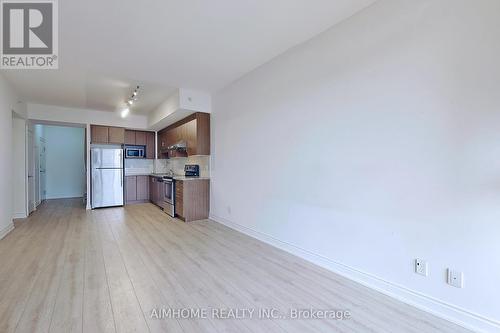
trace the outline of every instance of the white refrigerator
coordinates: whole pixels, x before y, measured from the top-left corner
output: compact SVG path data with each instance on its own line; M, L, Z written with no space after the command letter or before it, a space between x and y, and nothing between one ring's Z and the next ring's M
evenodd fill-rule
M124 186L123 149L109 148L91 148L91 155L92 180L91 189L91 205L92 209L97 208L119 206L123 206L124 202Z

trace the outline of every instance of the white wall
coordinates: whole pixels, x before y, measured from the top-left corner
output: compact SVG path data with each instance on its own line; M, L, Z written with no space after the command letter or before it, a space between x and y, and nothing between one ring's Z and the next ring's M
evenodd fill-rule
M310 41L291 50L215 94L212 115L212 179L211 216L217 220L284 247L395 296L470 326L500 329L500 261L500 105L500 1L431 0L413 1L389 0L381 1ZM445 271L449 266L465 273L465 289L458 289L445 284ZM430 275L426 278L413 273L413 258L425 258L430 264Z
M17 109L17 98L15 93L0 73L0 157L0 185L0 239L4 237L7 233L13 229L12 218L13 209L12 198L13 192L12 188L13 184L13 173L12 154L13 156L12 143L13 136L12 131L13 127L12 118L12 111Z
M27 216L26 177L26 120L17 116L12 119L12 143L13 153L12 157L13 173L13 184L12 188L13 194L13 218L24 218Z
M44 126L46 148L46 195L47 199L83 197L86 188L85 161L85 129L76 127L52 126Z

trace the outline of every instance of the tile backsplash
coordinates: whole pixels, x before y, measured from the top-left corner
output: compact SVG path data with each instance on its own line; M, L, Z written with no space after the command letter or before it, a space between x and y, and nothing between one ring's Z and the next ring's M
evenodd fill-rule
M163 159L157 159L155 160L154 161L154 172L157 173L166 173L170 170L169 169L167 166L167 161L169 160Z
M125 172L131 174L146 174L153 173L154 171L154 160L148 159L125 159Z
M125 170L126 174L138 174L161 173L168 173L171 168L176 175L184 175L184 166L187 164L198 164L200 167L200 176L205 177L210 177L210 156L204 156L198 155L196 156L192 156L185 158L159 159L154 160L146 159L125 159Z
M176 175L184 175L184 166L187 164L198 164L200 167L200 176L205 177L210 177L210 156L204 156L199 155L195 156L191 156L186 158L175 158L169 159L155 160L155 173L167 173L171 168Z

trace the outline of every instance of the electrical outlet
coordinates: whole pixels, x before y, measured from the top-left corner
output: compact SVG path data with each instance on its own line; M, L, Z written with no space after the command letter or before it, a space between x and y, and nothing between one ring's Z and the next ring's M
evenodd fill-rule
M416 273L423 276L428 276L428 265L426 261L421 259L415 259L415 273Z
M452 286L459 288L463 288L464 286L464 277L463 272L461 272L448 268L447 273L447 283Z

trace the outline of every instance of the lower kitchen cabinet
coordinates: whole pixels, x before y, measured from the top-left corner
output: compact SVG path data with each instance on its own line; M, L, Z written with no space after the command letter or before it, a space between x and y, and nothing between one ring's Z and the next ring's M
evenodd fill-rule
M149 178L149 199L152 203L161 207L163 198L161 189L162 189L163 183L159 182L157 177L151 176Z
M156 190L155 188L156 178L151 176L149 178L149 195L150 201L154 203L155 199L155 194Z
M125 203L128 204L137 201L137 177L135 176L126 176L125 179Z
M125 204L140 203L149 201L150 194L149 191L149 183L148 176L125 176Z
M142 201L149 201L149 187L148 176L137 176L137 200Z
M186 222L205 219L208 219L209 215L209 199L210 183L208 179L192 179L188 180L175 180L175 212L178 217Z
M175 209L175 214L179 217L184 217L184 203L183 199L184 187L184 181L175 181Z

